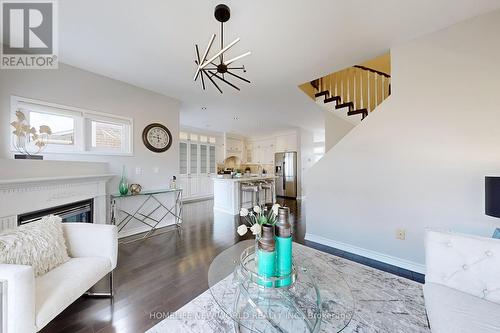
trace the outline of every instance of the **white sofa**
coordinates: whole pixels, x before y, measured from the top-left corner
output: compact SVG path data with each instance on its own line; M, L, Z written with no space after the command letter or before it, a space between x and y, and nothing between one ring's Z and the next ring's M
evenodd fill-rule
M500 332L500 240L496 239L462 235L453 233L445 233L433 231L428 231L426 235L426 272L424 290L425 303L432 333L487 333Z
M40 330L68 306L85 293L95 284L110 272L110 291L108 295L112 297L112 272L117 263L117 231L115 226L109 225L82 223L63 223L63 229L70 260L41 276L35 278L32 266L0 264L0 280L7 280L7 333L32 333Z

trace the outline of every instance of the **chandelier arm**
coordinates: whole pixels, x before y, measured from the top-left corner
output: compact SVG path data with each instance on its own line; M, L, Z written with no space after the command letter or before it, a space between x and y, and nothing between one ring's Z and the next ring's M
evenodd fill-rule
M239 88L233 84L223 78L218 75L216 74L218 73L211 73L209 70L209 72L214 75L213 76L217 78L227 84L239 91L241 89Z
M201 79L202 86L203 90L206 90L204 79L204 75L207 75L203 72L205 71L201 71L200 75Z
M245 67L243 66L239 67L229 67L226 69L231 70L245 70Z
M252 83L250 81L240 76L230 72L231 71L227 71L227 73L239 79L248 83Z
M215 82L212 78L211 76L207 75L207 76L214 85L219 91L222 95L223 93L223 92L220 88Z
M206 68L203 70L217 70L217 67L211 67L210 68ZM196 60L194 61L196 65L199 65L198 61Z
M232 47L240 41L240 39L239 37L225 47L208 60L201 64L200 69L203 69L210 63L222 54L229 50Z
M199 48L197 44L195 44L196 54L197 58L195 62L199 67L200 60L201 61L200 59Z
M195 59L195 62L198 66L199 68L200 58L199 49L197 44L195 44L197 59L196 61ZM201 78L202 86L203 90L205 90L205 86L203 76L203 71L201 74ZM196 77L195 80L197 79Z
M247 52L224 62L225 65L227 66L234 62L247 56L251 54L250 50L249 52Z
M204 54L202 58L199 63L201 64L205 61L209 51L210 51L212 45L216 36L215 34L212 34L211 38L208 44ZM199 74L199 71L205 67L205 66L202 67L199 65L196 72L194 78L194 80L195 82Z

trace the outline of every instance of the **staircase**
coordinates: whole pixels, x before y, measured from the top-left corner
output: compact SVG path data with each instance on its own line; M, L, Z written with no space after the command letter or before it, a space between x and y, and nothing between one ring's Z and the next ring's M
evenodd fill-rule
M309 87L301 86L301 89L317 102L325 106L327 110L343 118L356 125L365 118L380 104L391 94L391 75L365 66L356 65L309 82Z

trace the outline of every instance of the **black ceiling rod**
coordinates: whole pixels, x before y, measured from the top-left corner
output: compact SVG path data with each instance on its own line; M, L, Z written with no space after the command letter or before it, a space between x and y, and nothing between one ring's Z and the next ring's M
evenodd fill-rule
M216 74L218 73L212 73L210 70L209 73L211 73L213 77L215 77L227 84L231 86L237 90L240 91L240 88L239 88L233 84L221 77Z
M201 73L201 81L203 90L207 90L206 89L204 81L203 74L204 74L202 70ZM194 62L198 65L200 60L198 47L196 44L196 51L198 60Z
M207 75L207 76L214 85L219 91L222 95L223 93L223 92L220 88L215 82L212 78L211 76Z
M252 83L250 81L240 76L235 74L228 71L227 73L239 79L248 83Z

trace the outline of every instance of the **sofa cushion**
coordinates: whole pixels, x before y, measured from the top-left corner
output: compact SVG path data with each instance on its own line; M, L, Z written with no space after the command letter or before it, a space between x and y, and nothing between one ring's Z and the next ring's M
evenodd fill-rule
M45 274L35 279L35 294L36 324L38 331L42 328L68 306L81 296L108 273L111 271L111 263L109 259L101 257L87 257L83 258L72 258L65 263Z
M425 281L428 282L438 283L463 292L500 304L500 240L489 238L476 236L464 235L448 232L439 232L429 230L426 234L426 272Z
M37 221L22 225L15 229L8 230L0 234L0 263L9 264L28 265L33 267L35 276L39 276L44 274L65 262L69 259L62 228L61 218L57 216L49 216Z
M435 333L496 333L500 332L500 305L466 293L435 283L427 282L424 286L424 294L426 307L432 332Z

